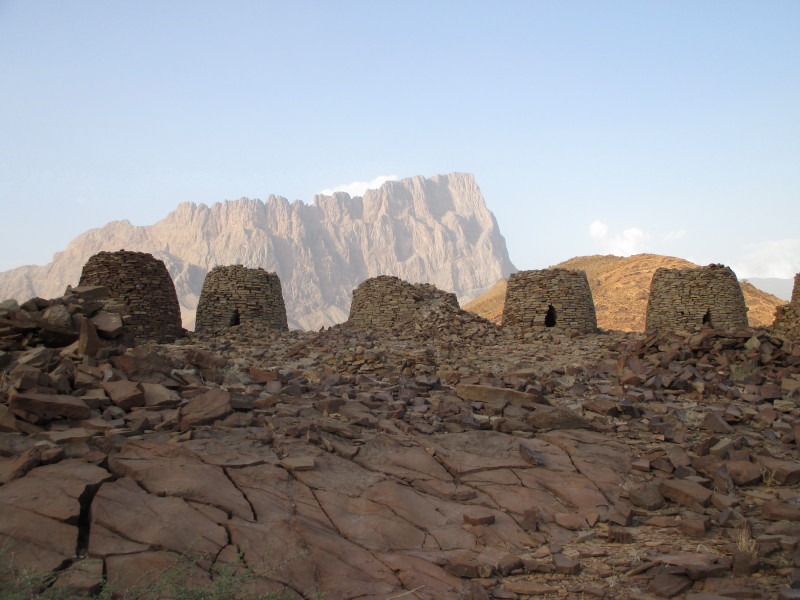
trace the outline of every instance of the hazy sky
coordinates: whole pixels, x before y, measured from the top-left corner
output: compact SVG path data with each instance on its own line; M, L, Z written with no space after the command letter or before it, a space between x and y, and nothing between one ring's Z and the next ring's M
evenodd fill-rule
M792 276L800 267L800 1L784 1L462 1L164 1L0 0L0 269L44 262L84 230L123 218L140 225L154 223L182 201L206 202L274 194L310 202L315 193L356 182L461 171L473 173L505 236L512 261L519 268L541 268L580 254L653 252L734 266L740 276Z

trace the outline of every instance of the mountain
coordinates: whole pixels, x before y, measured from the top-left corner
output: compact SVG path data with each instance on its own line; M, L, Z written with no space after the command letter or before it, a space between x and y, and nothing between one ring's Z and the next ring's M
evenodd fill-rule
M431 283L468 301L513 271L504 240L472 174L454 173L426 178L420 176L386 183L376 190L368 190L363 197L351 197L342 191L329 196L317 195L311 205L271 195L266 201L245 198L211 205L184 203L154 225L135 226L125 219L80 234L46 266L27 266L0 273L0 298L59 297L68 284L77 284L85 260L99 251L123 249L150 252L165 263L175 283L186 328L193 328L195 311L206 272L217 265L241 264L277 272L281 280L290 327L314 329L346 320L353 289L363 280L380 274L394 275L409 281Z
M746 278L745 280L758 288L787 302L791 299L794 282L794 278Z
M599 328L629 331L644 331L645 317L650 284L654 272L658 267L673 268L690 268L699 266L679 258L648 254L641 254L628 257L600 255L573 258L552 267L584 270L587 274L595 305ZM781 300L742 280L741 285L748 311L749 323L754 326L767 326L773 324L776 307L786 303ZM499 323L502 318L502 312L505 299L506 281L501 279L483 295L465 304L464 308Z

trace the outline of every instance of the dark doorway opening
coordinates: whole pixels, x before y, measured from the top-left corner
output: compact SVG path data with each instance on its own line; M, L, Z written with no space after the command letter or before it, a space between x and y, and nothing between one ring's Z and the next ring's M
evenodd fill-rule
M702 319L702 323L703 325L712 326L710 308L705 314Z
M239 325L240 323L240 318L238 309L234 308L232 311L229 325L232 326Z
M549 305L545 318L545 327L556 327L556 311L553 305Z

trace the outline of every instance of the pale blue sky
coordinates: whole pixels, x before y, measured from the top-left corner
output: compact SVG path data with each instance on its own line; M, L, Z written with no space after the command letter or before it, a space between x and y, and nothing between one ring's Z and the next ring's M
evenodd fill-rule
M800 1L467 1L267 2L0 0L0 270L31 263L42 264L82 231L119 218L146 225L164 217L179 201L210 202L275 194L308 202L321 190L356 181L462 171L473 172L508 244L511 259L518 268L540 268L577 255L648 251L731 265L743 276L789 276L800 268Z

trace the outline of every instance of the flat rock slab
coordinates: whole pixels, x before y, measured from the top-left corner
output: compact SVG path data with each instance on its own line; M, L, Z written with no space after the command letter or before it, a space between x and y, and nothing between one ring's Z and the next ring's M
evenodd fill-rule
M432 438L436 453L451 473L462 475L476 471L517 467L525 468L531 465L519 455L519 439L507 434L491 431L476 430L458 434L438 435Z
M126 541L130 541L146 546L151 549L164 549L191 556L215 556L229 540L225 529L180 498L155 496L146 492L131 478L125 477L114 482L102 484L94 500L91 513L90 550L97 556L103 557L112 553L108 545L93 544L91 538L95 533L96 526L110 534L115 534Z
M143 388L141 384L137 382L126 380L106 382L101 384L102 388L108 395L114 404L126 411L132 410L132 408L145 405L145 397Z
M332 598L353 599L358 598L373 599L386 598L403 593L401 582L393 572L372 553L349 541L328 525L302 513L265 523L250 523L234 518L227 526L233 544L244 550L244 560L256 569L269 569L269 578L297 590L306 597L314 597L323 591ZM272 539L275 543L264 543Z
M624 444L603 433L585 430L558 430L539 434L537 437L550 443L567 453L575 468L609 498L617 500L624 484L630 474L632 461L630 449Z
M452 478L445 468L419 444L410 441L400 440L385 434L379 434L366 442L360 449L358 455L353 458L355 462L375 472L381 472L387 475L404 479L437 479L452 482Z
M660 482L659 490L663 496L686 507L699 506L704 507L708 505L712 496L713 492L699 484L691 481L674 479L665 479Z
M527 417L527 424L535 428L545 431L565 429L592 429L593 427L589 421L580 415L568 409L544 405L539 405Z
M233 412L228 392L217 387L197 396L180 409L179 430L186 431L198 426L210 424L227 416Z
M761 509L763 518L770 520L777 520L800 521L800 505L786 502L772 501L764 504Z
M480 385L461 384L456 387L456 395L460 398L465 400L488 403L495 402L505 402L513 405L520 406L532 407L541 401L541 397L536 395L504 388Z
M207 464L194 452L177 444L166 444L142 440L129 442L119 453L109 458L109 468L115 475L131 477L150 493L160 496L172 496L218 507L227 513L239 516L244 519L252 519L253 515L247 500L226 475L222 468Z
M0 547L7 547L7 552L13 559L15 565L20 568L33 570L37 572L50 571L58 568L68 560L72 559L75 554L78 535L78 528L14 505L0 504Z
M315 469L315 458L312 456L298 456L296 457L289 457L282 459L279 463L279 465L291 471L307 471Z
M0 486L0 506L13 505L52 519L77 522L81 509L79 498L90 488L94 488L112 477L110 473L96 465L77 460L66 460L52 465L41 466L30 471L25 476Z
M80 420L91 418L91 409L84 401L76 397L68 395L31 393L19 393L12 396L9 404L10 410L33 414L47 419L66 418L64 419Z

